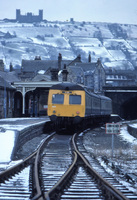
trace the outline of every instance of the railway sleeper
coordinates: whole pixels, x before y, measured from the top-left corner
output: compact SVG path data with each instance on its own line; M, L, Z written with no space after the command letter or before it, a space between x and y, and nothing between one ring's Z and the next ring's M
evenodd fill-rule
M137 181L137 175L129 173L126 173L124 176L128 182L134 183L134 185Z

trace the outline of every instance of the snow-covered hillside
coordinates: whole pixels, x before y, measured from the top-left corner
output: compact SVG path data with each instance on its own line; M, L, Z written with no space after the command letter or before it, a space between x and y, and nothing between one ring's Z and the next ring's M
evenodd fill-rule
M137 64L137 25L117 24L101 23L79 22L69 23L71 22L59 22L50 22L38 24L23 24L6 22L0 21L0 59L3 59L7 69L11 61L14 67L16 67L21 64L22 59L33 59L37 56L40 55L42 60L52 59L57 61L58 53L61 53L64 60L65 59L72 60L79 54L81 54L81 57L84 62L88 60L89 52L91 55L92 61L97 61L98 58L100 58L104 66L109 67L113 67L123 69L133 69Z

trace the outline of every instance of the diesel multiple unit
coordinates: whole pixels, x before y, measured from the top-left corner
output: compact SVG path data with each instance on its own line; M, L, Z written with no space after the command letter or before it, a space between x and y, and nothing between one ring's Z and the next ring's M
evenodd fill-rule
M48 102L48 115L50 118L52 122L59 126L63 126L76 124L81 122L84 120L91 119L92 121L98 119L102 119L106 118L110 116L112 112L112 102L110 98L92 93L88 92L85 88L79 85L71 83L62 83L55 85L52 86L49 91Z

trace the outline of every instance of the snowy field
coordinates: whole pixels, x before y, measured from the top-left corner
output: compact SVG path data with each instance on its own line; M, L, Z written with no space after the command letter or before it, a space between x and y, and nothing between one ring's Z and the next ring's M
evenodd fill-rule
M137 43L137 26L135 25L100 23L82 22L66 23L60 22L55 23L43 22L37 25L33 24L29 24L9 23L0 22L0 56L4 61L8 67L11 61L14 66L21 66L22 59L26 59L30 60L35 58L38 54L42 60L57 60L58 53L61 53L63 59L72 60L80 54L83 62L88 61L88 54L91 53L93 63L96 62L99 57L104 65L104 62L106 67L115 67L115 61L120 62L124 61L129 62L128 69L133 69L133 63L136 63ZM106 62L110 62L107 66ZM119 66L117 63L117 68Z

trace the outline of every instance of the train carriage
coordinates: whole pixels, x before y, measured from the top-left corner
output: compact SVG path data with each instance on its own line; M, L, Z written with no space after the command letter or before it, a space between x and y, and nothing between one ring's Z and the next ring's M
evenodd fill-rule
M97 95L93 93L88 93L90 92L85 91L86 101L85 110L86 108L85 117L88 116L93 116L100 115L101 112L100 111L101 104L100 97Z
M71 83L65 82L66 83L62 83L55 85L52 86L49 91L48 102L48 116L50 117L51 121L55 123L57 127L58 126L71 126L78 123L86 121L86 119L91 119L92 121L96 119L97 118L99 119L110 116L112 109L111 104L112 104L111 100L107 97L101 96L93 93L89 93L89 92L85 90L85 88L79 85Z
M112 100L109 98L105 96L101 96L101 115L105 115L104 116L108 115L109 116L112 112Z

